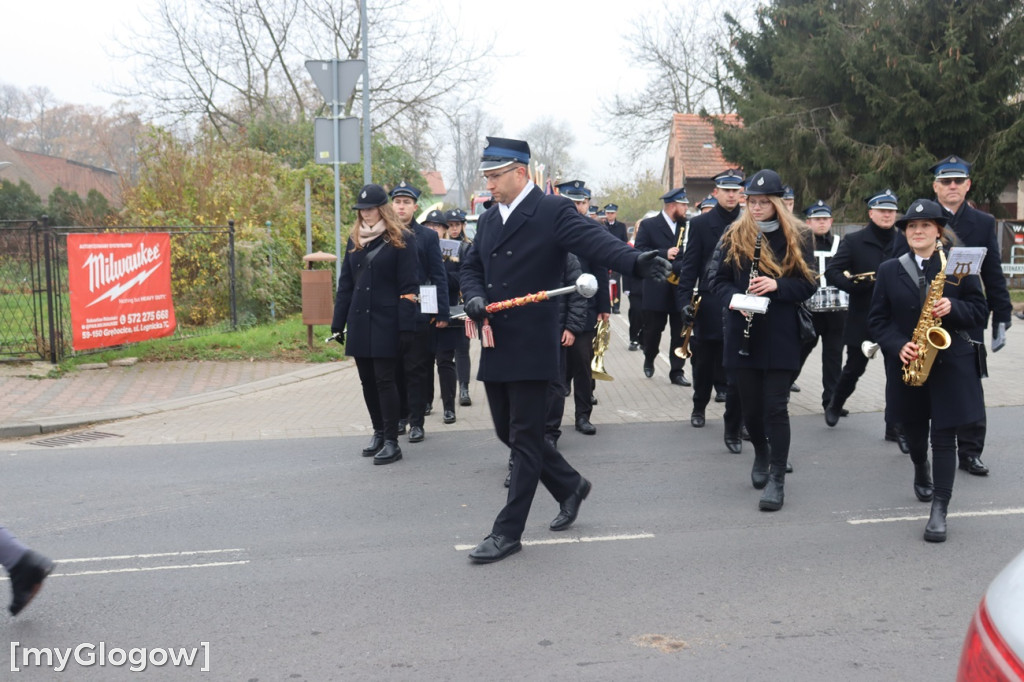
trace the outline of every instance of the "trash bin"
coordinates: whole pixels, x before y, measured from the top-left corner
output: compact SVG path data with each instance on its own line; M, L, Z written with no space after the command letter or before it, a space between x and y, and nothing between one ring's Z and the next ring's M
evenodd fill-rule
M307 264L307 268L301 272L301 295L303 324L307 325L307 340L309 348L313 350L313 325L330 325L333 319L334 302L333 269L329 268L314 269L316 263L333 263L338 259L334 255L322 252L317 252L303 256L303 261Z

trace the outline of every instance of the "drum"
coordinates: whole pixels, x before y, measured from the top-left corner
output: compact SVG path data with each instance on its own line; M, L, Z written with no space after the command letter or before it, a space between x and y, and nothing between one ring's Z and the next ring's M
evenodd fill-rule
M845 292L833 286L824 286L816 290L814 294L807 302L807 307L813 312L838 312L847 310L849 303L849 295Z

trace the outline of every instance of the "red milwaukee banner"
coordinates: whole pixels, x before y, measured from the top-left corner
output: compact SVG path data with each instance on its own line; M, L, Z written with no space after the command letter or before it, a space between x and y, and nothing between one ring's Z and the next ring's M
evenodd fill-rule
M170 263L170 239L168 233L146 233L108 234L68 234L68 263L71 319L73 330L73 349L78 350L106 347L172 335L176 325L171 290Z

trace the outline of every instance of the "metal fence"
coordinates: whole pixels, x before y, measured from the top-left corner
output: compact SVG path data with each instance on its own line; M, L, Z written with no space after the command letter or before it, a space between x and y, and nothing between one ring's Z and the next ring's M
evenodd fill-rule
M0 360L41 359L56 363L68 356L97 351L74 351L71 346L71 322L68 302L67 235L77 233L115 232L158 232L170 234L172 249L172 287L178 324L174 336L181 338L238 329L237 287L234 221L225 226L206 227L88 228L49 227L44 221L0 221Z

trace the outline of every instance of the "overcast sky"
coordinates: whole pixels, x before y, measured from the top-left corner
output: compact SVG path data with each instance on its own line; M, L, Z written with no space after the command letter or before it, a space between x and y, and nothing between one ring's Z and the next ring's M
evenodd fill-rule
M495 61L491 91L480 95L484 109L503 122L503 136L515 136L535 120L546 115L569 122L577 141L571 153L586 166L585 180L593 187L633 175L616 145L604 143L594 124L600 112L600 100L617 92L635 92L644 81L644 74L629 67L624 44L632 20L642 14L654 15L664 7L664 0L599 0L567 2L560 0L521 0L511 3L487 3L476 0L435 0L438 8L459 21L458 32L468 35L495 35L494 53L508 56ZM115 99L102 89L127 77L126 65L110 56L112 37L129 22L139 22L154 0L104 0L95 4L76 0L2 0L4 33L0 43L0 82L26 89L35 85L46 86L60 102L109 106ZM660 173L664 143L643 164Z

